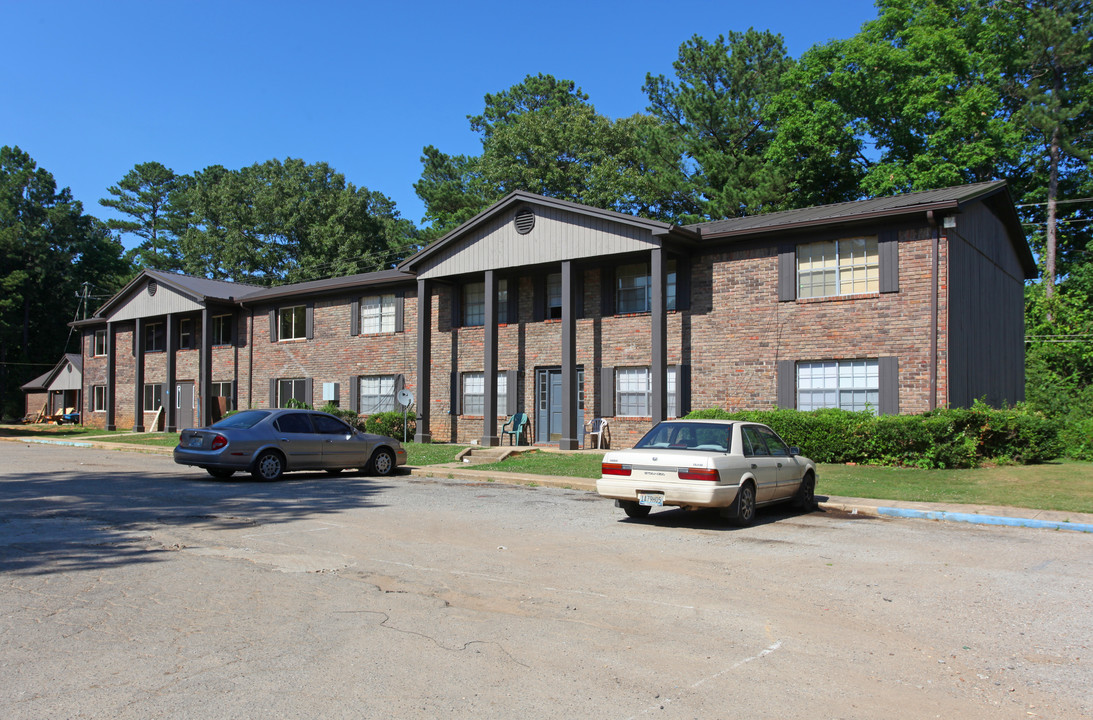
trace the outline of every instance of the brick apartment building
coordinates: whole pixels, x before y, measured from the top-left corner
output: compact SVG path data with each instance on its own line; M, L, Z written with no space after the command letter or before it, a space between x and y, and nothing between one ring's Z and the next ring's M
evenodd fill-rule
M363 414L400 408L394 397L403 388L415 393L419 441L497 443L502 419L520 410L531 417L530 441L580 447L586 419L609 417L616 447L629 444L658 420L700 408L759 409L775 407L871 409L881 413L918 413L940 405L965 406L982 397L992 404L1016 403L1024 397L1023 285L1037 273L1005 183L995 182L680 227L522 192L512 194L391 270L267 289L145 270L87 320L74 323L83 333L84 422L98 426L146 428L162 404L165 429L204 424L226 409L279 406L293 398L318 406L329 400Z

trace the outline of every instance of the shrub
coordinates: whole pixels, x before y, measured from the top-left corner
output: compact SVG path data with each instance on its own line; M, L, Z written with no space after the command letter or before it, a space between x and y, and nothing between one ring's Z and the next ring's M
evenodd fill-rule
M365 431L365 424L361 417L353 410L341 408L332 403L328 403L321 407L320 410L340 418L358 430Z
M370 433L385 435L400 440L404 437L403 422L403 413L395 411L371 414L365 421L365 430ZM412 436L416 431L416 413L410 410L406 417L406 437Z
M737 419L767 424L790 442L799 446L803 454L818 462L829 463L856 462L927 468L974 468L984 461L1032 464L1058 457L1062 450L1058 423L1020 406L1008 409L995 409L978 402L971 408L941 409L918 415L898 415L876 416L868 412L853 412L831 409L803 412L795 410L744 411L731 413L716 408L693 412L686 417L698 419ZM1084 426L1086 436L1077 431L1067 445L1088 447L1093 453L1093 421Z

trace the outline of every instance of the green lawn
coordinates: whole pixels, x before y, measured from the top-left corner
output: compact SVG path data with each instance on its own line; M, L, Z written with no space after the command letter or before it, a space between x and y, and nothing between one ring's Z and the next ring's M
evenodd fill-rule
M129 431L126 430L107 431L97 428L87 427L79 425L65 425L40 424L36 425L0 425L0 436L13 437L56 437L61 438L94 436L101 435L112 435Z
M515 455L501 462L474 465L474 470L495 470L505 472L517 472L542 475L561 476L593 479L600 478L602 454L568 453L532 451Z

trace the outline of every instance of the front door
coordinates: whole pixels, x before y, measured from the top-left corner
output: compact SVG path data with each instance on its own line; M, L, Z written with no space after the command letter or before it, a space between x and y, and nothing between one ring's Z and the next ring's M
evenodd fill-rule
M536 370L536 407L535 426L536 443L559 442L562 438L562 372L560 368L544 368ZM577 374L578 393L577 414L578 442L583 444L584 428L584 371L578 367Z
M194 426L194 383L191 381L177 383L175 395L177 428L181 429L190 428Z

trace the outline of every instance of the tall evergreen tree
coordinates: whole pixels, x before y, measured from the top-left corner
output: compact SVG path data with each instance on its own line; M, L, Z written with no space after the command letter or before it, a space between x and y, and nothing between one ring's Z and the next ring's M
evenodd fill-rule
M136 165L115 185L107 189L112 198L99 199L100 205L115 209L129 219L107 219L107 228L140 237L140 242L127 256L138 265L168 271L181 269L182 263L177 237L185 225L185 216L171 199L184 181L170 169L157 162L147 162Z

